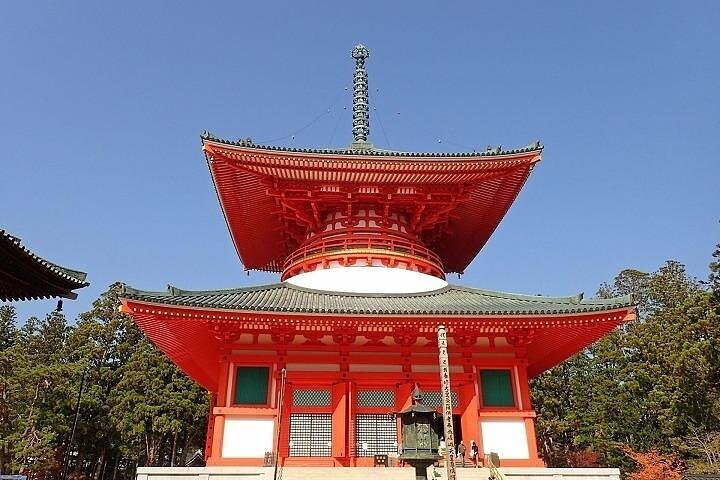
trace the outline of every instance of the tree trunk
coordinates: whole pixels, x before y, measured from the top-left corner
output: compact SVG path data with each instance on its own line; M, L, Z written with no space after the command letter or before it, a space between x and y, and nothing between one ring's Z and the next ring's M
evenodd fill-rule
M117 455L115 458L114 466L112 476L112 480L116 480L118 468L119 461L120 459L120 455Z
M90 473L85 465L85 458L87 457L87 453L83 449L79 449L78 455L76 459L75 470L78 470L84 475L90 476Z
M106 454L106 448L102 447L99 453L99 456L95 465L93 476L93 480L100 480L104 469L106 458L105 460Z
M148 466L158 466L157 463L159 458L159 454L162 449L163 437L161 436L158 438L146 433L145 435L146 439L146 443L147 463Z
M172 448L170 462L170 466L173 467L175 466L177 447L177 441L178 435L176 431L173 436Z
M150 438L149 434L145 433L146 453L146 462L147 466L152 466L153 464L154 457L153 456L154 452L152 450Z
M182 448L182 453L183 455L182 460L182 464L184 465L186 461L187 463L188 457L188 450L190 447L190 440L189 435L184 436L184 440ZM194 454L194 450L192 453Z

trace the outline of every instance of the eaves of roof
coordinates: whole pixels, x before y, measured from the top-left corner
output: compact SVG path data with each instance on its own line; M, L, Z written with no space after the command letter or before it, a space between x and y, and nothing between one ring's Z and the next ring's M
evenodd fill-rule
M281 271L284 260L297 248L296 240L284 234L286 223L278 214L277 199L268 195L268 183L273 182L281 191L286 188L315 189L326 186L350 191L362 185L390 191L410 185L419 192L462 186L463 200L444 213L448 215L447 228L438 235L428 239L425 245L441 258L446 273L463 272L487 241L512 204L536 164L540 160L542 147L538 144L514 154L500 150L496 153L440 154L429 153L385 152L377 155L371 151L346 150L342 151L318 150L293 151L256 146L248 141L221 144L216 140L203 140L203 147L221 207L238 255L247 270ZM406 199L414 203L419 200L411 194ZM402 196L393 198L402 202ZM300 206L309 210L309 204Z
M463 152L414 152L386 150L373 148L365 149L355 149L351 148L339 149L321 149L301 148L261 145L255 144L251 138L241 139L234 141L220 138L205 130L201 135L201 140L219 143L230 146L253 148L260 150L300 153L317 154L351 155L360 156L389 157L445 157L449 158L456 157L492 157L542 151L544 147L537 141L527 146L514 149L504 149L500 146L490 147L483 151Z
M0 228L0 245L2 245L2 255L0 267L0 273L3 274L0 287L0 300L5 301L45 298L60 296L67 298L76 298L77 294L71 290L85 287L90 284L86 281L87 273L60 266L40 257L21 244L21 240Z
M579 314L612 310L634 306L632 298L627 296L598 300L584 300L581 294L568 297L557 297L514 294L450 285L434 291L409 294L366 294L335 292L303 288L285 282L274 284L225 290L189 291L170 286L166 292L144 291L125 286L121 294L121 298L152 304L237 311L244 311L360 315L364 314L385 315L417 315L478 316L489 315L514 316Z

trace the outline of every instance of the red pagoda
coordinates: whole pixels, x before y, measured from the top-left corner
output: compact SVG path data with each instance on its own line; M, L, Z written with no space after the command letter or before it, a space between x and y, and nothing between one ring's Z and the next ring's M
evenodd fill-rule
M354 50L353 144L342 150L293 149L256 145L251 140L229 141L202 134L203 149L235 248L246 269L279 272L281 283L232 290L188 291L171 286L163 293L124 288L122 310L133 316L146 335L189 375L210 392L212 400L205 455L208 465L259 466L275 454L284 466L371 466L376 455L396 455L400 441L397 421L392 414L409 406L414 385L422 386L425 406L441 406L436 330L441 323L448 328L455 435L468 443L473 438L483 452L498 452L504 466L543 467L536 448L535 415L529 393L528 379L550 368L635 316L630 297L585 301L581 295L561 297L510 294L447 284L446 273L463 272L493 233L542 155L540 142L516 150L489 149L481 153L437 154L379 150L368 142L369 127L367 75L364 66L368 51L360 44Z

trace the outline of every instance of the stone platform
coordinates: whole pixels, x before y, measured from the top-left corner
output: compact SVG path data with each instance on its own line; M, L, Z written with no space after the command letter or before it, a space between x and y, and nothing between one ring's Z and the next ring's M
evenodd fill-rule
M274 480L274 467L138 467L136 480ZM337 467L283 467L278 470L278 480L373 480L415 480L414 469L405 467L355 467L351 468ZM618 469L606 468L530 468L508 467L499 469L508 480L620 480L620 473ZM490 473L486 468L457 468L457 480L487 480ZM434 469L431 466L428 470L428 480L445 480L447 471L443 468Z

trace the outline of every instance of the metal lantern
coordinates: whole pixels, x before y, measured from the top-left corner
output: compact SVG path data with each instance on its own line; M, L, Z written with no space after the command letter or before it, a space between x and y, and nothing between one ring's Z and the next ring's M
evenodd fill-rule
M416 385L413 395L413 405L399 413L402 425L402 452L399 458L405 462L415 467L417 480L426 479L426 468L440 458L439 450L440 442L440 429L442 425L439 414L432 408L425 406L422 402L422 393Z

